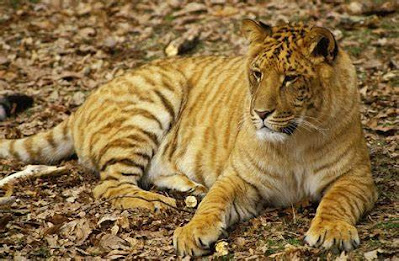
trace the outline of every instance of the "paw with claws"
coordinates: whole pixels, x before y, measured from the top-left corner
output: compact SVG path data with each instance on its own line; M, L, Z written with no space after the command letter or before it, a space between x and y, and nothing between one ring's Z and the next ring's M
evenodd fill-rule
M211 250L211 245L216 242L219 237L223 231L221 222L213 222L205 218L198 220L193 220L183 227L177 228L174 233L173 242L174 247L178 255L183 256L200 256L208 254Z
M340 250L344 250L349 251L357 247L360 243L360 241L357 230L354 226L344 221L340 220L336 220L324 219L321 217L315 217L311 224L310 228L305 236L305 242L311 246L318 247L322 247L326 249L334 248L338 248Z

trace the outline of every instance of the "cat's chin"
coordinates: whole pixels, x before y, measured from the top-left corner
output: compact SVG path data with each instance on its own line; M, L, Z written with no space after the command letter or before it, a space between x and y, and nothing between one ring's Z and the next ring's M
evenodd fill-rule
M256 134L257 138L260 140L272 142L276 142L276 143L280 142L285 142L288 137L288 135L286 134L273 131L270 130L266 128L262 128L258 130L257 129Z

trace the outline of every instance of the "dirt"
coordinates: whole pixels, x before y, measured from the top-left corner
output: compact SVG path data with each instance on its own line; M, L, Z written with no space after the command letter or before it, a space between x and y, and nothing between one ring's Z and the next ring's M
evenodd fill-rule
M247 46L239 30L241 18L257 18L269 24L300 21L330 28L336 36L341 47L349 52L357 69L362 100L362 121L371 156L373 173L379 192L379 199L374 209L362 218L357 226L362 243L358 249L349 253L321 250L303 245L303 237L315 212L316 205L305 203L285 209L267 209L260 216L230 228L228 237L223 240L228 253L216 253L204 259L320 259L324 260L381 259L395 259L399 256L398 155L399 16L397 1L344 1L340 0L318 1L253 1L224 0L190 1L185 0L151 1L93 1L56 0L38 1L9 0L0 2L0 89L32 95L36 102L31 109L0 123L0 137L15 138L24 137L55 126L73 112L90 92L105 82L129 69L154 59L165 57L165 49L169 43L188 32L199 32L198 38L183 55L221 54L228 55L244 54ZM141 210L119 210L112 208L108 202L95 202L90 191L99 179L78 165L76 158L58 163L68 168L68 175L52 178L41 178L20 182L14 189L15 203L0 208L0 258L5 259L125 259L177 259L170 241L175 228L189 221L195 211L184 205L185 194L162 192L178 198L178 209L155 214ZM6 159L0 161L0 179L24 168L24 164Z

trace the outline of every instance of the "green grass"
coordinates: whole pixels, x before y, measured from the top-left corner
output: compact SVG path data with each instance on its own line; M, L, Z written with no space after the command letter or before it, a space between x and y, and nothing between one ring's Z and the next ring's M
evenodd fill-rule
M399 219L392 219L390 220L389 220L385 222L378 223L376 226L377 228L386 229L399 229Z
M40 258L47 258L51 256L50 251L48 248L42 246L38 249L32 252L32 256L33 255Z
M176 18L171 14L167 14L164 18L164 19L166 22L170 22L174 20Z
M291 245L297 246L302 245L302 241L296 238L290 238L292 239L287 239L287 243L289 243Z

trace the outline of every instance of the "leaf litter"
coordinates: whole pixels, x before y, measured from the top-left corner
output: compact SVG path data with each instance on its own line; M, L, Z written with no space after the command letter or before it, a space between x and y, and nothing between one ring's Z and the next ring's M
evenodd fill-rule
M375 208L363 218L357 226L362 243L358 249L349 253L335 253L303 246L302 238L314 216L316 206L308 201L286 209L266 209L260 216L231 227L227 238L220 241L220 250L207 258L300 260L305 259L343 260L364 259L395 259L398 255L398 147L399 23L397 1L268 1L208 0L204 1L150 0L133 2L125 0L97 1L49 0L35 1L19 0L0 3L0 92L17 92L35 97L34 106L21 114L0 122L0 137L18 138L30 135L53 127L68 117L84 100L93 89L134 67L154 59L165 57L165 51L169 44L177 44L172 54L185 55L206 55L213 54L228 55L245 54L246 44L239 31L240 19L245 18L258 18L269 24L290 21L303 21L331 28L343 48L349 52L357 70L362 103L362 121L372 161L372 168L380 196ZM127 259L158 259L172 260L176 258L171 242L174 229L186 223L191 219L193 212L185 203L186 195L173 192L161 192L177 198L178 208L186 211L170 210L156 214L141 210L120 210L112 208L108 202L95 202L91 192L98 179L79 165L74 157L57 164L68 168L68 175L23 180L14 186L15 201L0 208L0 259L63 259L86 258ZM4 158L0 163L0 179L22 170L25 164ZM185 44L190 48L181 48Z

